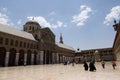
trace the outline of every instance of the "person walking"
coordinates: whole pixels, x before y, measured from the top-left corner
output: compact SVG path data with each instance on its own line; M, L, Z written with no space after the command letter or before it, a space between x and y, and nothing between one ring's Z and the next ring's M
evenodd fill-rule
M90 68L89 71L96 71L96 68L93 62L90 62L89 67Z
M88 71L88 66L87 62L84 62L84 66L83 64L85 71Z
M75 60L73 58L72 65L73 66L74 66Z
M103 69L105 69L105 61L103 59L101 62Z
M115 69L116 63L114 59L112 62L113 69Z

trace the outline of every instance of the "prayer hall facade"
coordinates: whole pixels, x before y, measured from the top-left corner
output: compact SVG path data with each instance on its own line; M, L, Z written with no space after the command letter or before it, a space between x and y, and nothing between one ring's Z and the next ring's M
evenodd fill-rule
M37 22L33 20L26 22L23 27L23 30L19 30L15 28L11 27L7 25L4 25L0 24L0 66L16 66L29 65L46 64L53 64L62 63L69 60L70 61L72 61L73 57L75 53L75 50L71 47L67 45L64 44L63 41L62 35L60 35L60 42L56 43L55 40L55 35L48 27L44 28L41 27L38 22Z

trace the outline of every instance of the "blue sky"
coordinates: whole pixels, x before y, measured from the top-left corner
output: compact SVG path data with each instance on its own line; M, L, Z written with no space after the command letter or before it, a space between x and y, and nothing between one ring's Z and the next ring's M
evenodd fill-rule
M17 28L21 30L22 30L24 24L28 21L33 17L37 22L39 22L42 27L50 27L50 28L56 36L56 42L59 42L60 33L62 33L64 44L66 44L73 47L75 49L80 48L80 50L93 49L99 48L103 48L112 47L114 41L115 33L113 27L112 28L114 17L118 22L120 19L120 0L0 0L0 23L5 24L16 27Z

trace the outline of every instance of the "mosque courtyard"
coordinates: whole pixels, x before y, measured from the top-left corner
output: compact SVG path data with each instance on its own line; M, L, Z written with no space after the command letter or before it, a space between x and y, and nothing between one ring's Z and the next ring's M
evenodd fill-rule
M97 71L93 72L88 71L84 71L84 69L83 64L75 64L75 66L72 66L72 64L67 65L59 64L42 65L25 66L21 66L9 67L0 67L0 80L120 80L120 62L117 62L117 65L115 71L113 68L111 64L111 62L106 62L105 69L103 69L100 62L99 62L95 63L95 64Z

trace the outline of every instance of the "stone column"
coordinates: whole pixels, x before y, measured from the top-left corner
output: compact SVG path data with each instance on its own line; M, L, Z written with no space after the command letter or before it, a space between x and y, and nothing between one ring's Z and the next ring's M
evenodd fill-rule
M24 65L26 65L27 61L27 53L25 53L24 56Z
M45 61L44 61L46 65L46 60L47 51L45 51L44 54L44 59Z
M65 63L67 61L67 57L65 57Z
M31 56L31 65L35 64L34 63L34 53L32 53Z
M57 63L59 63L59 53L57 53L56 56L57 59Z
M51 56L51 52L49 50L48 53L49 58L48 56L49 60L48 58L49 61L49 64L51 64L50 60Z
M39 57L39 51L36 56L36 63L39 64L39 59L38 61Z
M52 53L53 52L49 51L49 64L52 64Z
M18 65L19 57L19 53L16 53L15 64L17 67Z
M62 60L62 58L64 56L60 56L60 63L64 62Z
M44 51L40 51L40 64L43 64L43 55Z
M10 52L6 52L5 61L5 65L7 68L9 61L9 56Z
M65 61L68 61L68 57L67 56Z
M56 63L55 62L55 57L53 52L52 54L52 64Z
M54 58L55 64L57 62L56 59L56 53L54 53Z
M64 56L60 56L62 57L62 63L64 63Z
M41 54L40 56L41 52L39 51L38 50L37 59L37 64L40 64L40 58Z

